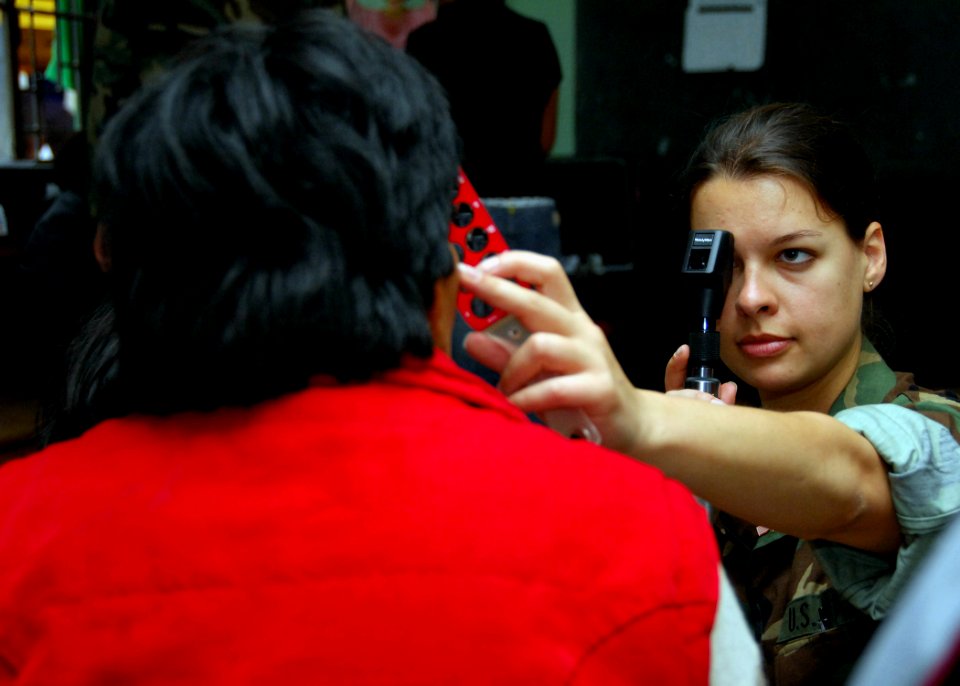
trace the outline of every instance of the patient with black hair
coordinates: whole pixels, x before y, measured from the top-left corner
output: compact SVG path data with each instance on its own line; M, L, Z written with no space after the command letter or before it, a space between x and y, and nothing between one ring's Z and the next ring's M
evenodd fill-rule
M494 388L457 367L448 356L459 274L446 234L458 163L456 137L440 87L414 60L331 13L319 10L273 26L236 24L205 37L169 71L124 105L105 130L96 155L97 255L108 277L109 301L80 338L55 442L0 469L0 681L24 683L215 683L466 684L751 683L759 674L759 654L722 574L706 514L684 487L651 468L532 423Z

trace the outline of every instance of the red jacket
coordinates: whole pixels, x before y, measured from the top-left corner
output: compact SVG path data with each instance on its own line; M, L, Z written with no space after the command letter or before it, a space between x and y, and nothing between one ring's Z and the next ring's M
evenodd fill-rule
M160 684L682 684L707 683L710 631L717 603L717 552L704 514L685 489L655 470L586 443L567 440L530 422L492 389L439 354L430 363L414 363L367 384L322 385L248 408L106 421L78 438L0 467L0 683L49 684L155 683Z

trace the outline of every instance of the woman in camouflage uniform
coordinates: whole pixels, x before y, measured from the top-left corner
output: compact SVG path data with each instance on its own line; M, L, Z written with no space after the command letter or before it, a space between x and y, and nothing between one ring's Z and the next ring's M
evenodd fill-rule
M512 252L482 264L483 271L462 268L465 283L487 301L516 313L534 334L512 357L487 337L472 334L466 345L477 358L501 372L501 386L524 411L539 412L558 407L582 407L600 430L604 444L663 469L712 505L727 568L764 647L769 676L774 684L842 683L871 634L938 533L960 507L960 407L955 398L917 388L910 374L893 373L860 330L864 296L875 289L886 272L886 245L876 212L872 173L866 153L843 126L803 105L774 103L721 121L698 148L688 169L691 228L729 230L736 239L733 278L720 321L722 360L735 375L756 389L763 409L735 406L736 385L723 384L719 400L683 387L690 350L683 345L666 366L667 395L632 387L602 335L583 310L559 266L540 256ZM488 275L492 273L537 284L539 293Z

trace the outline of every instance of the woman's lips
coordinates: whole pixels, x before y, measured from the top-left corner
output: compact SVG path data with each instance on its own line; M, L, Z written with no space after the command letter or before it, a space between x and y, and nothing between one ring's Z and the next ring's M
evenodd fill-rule
M748 336L738 342L739 348L748 356L761 358L774 356L779 354L785 350L791 343L790 339L766 336L758 337Z

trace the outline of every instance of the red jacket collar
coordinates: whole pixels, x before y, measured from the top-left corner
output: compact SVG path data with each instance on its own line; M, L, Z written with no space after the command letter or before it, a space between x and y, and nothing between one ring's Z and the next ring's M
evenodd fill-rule
M432 357L427 360L407 355L399 368L388 371L374 377L374 381L394 386L424 388L440 393L453 396L473 406L497 411L512 418L526 420L525 414L509 402L501 392L479 377L461 368L445 352L435 349ZM314 377L311 386L330 386L337 385L336 381L329 377Z

